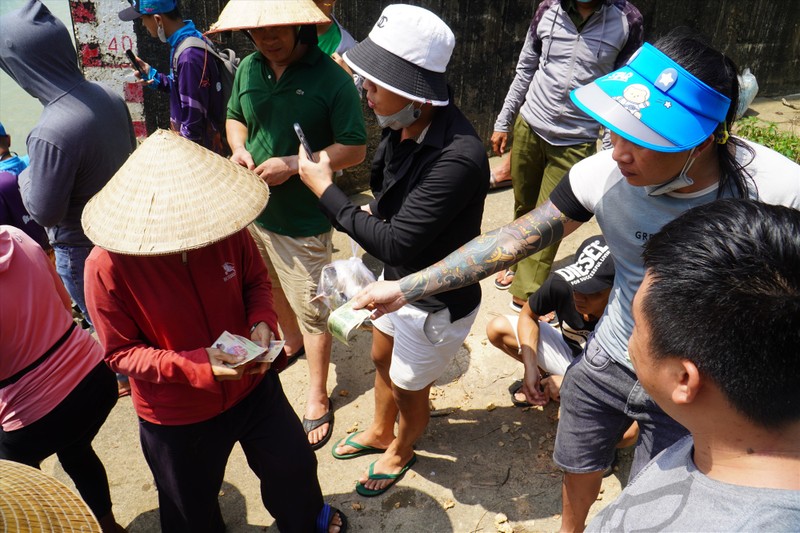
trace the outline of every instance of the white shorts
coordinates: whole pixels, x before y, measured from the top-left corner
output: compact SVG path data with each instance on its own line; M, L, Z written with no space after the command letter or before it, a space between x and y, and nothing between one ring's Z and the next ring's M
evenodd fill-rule
M390 378L394 384L404 390L413 391L422 390L441 376L458 351L469 332L481 306L479 305L468 315L452 323L450 321L450 311L446 309L430 313L407 304L397 311L383 316L373 321L373 326L386 335L393 337L394 341L390 369Z
M564 339L561 332L546 322L539 321L539 338L537 350L538 354L538 366L547 373L558 375L564 375L568 367L575 357L571 349ZM520 344L518 333L518 315L504 315L509 321L514 331L518 347Z

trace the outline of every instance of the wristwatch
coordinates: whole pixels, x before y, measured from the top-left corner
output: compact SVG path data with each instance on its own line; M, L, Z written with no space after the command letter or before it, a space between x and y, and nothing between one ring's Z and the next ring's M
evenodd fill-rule
M252 334L254 332L258 325L262 323L264 321L258 321L251 326L250 330L250 334Z

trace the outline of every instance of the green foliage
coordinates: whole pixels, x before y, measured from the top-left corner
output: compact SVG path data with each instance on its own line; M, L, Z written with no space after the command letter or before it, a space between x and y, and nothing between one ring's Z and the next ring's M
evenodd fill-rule
M735 134L739 136L750 140L768 147L782 154L796 163L800 164L800 138L792 132L784 132L779 130L777 124L761 120L756 117L745 117L736 122Z

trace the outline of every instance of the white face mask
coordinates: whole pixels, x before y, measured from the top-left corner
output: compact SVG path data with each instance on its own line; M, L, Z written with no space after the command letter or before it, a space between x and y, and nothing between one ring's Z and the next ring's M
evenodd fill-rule
M167 37L164 30L163 26L159 24L157 27L157 33L159 40L163 43L167 43Z
M383 128L390 128L394 130L399 130L407 127L414 123L418 119L421 114L421 108L414 108L415 102L410 102L409 104L394 114L386 116L375 113L376 118L380 127Z
M692 157L697 147L691 149L689 156L680 173L671 180L659 185L645 186L649 196L659 196L691 185L695 182L688 176L688 172L696 159Z

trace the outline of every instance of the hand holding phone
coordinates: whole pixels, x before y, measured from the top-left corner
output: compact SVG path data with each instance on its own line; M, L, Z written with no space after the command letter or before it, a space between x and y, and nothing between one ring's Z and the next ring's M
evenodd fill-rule
M140 66L138 61L135 55L131 49L127 49L125 52L133 67L137 70L140 75L142 81L147 81L147 75Z
M314 162L318 162L315 156L313 151L310 146L299 123L294 123L294 129L299 140L306 152L307 157L310 161Z

